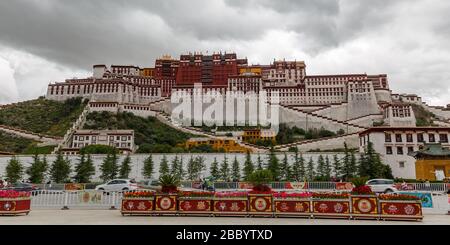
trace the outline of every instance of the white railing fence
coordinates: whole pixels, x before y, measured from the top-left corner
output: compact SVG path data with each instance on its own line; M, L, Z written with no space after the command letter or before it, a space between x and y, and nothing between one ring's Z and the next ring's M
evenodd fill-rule
M91 190L75 191L68 191L46 190L40 190L38 191L33 191L31 198L31 207L34 208L65 209L79 208L100 209L111 209L120 208L120 204L123 194L122 192L109 192L109 193Z

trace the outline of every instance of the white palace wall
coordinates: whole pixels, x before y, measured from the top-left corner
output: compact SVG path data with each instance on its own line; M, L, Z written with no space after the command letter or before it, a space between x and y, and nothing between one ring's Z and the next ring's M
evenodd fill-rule
M246 155L247 154L235 154L229 153L225 154L221 153L199 154L189 154L151 154L154 162L154 173L153 178L158 178L159 164L163 156L166 155L169 165L175 156L181 157L183 160L183 166L186 171L186 166L191 156L194 157L201 156L205 158L206 169L201 173L205 176L209 176L209 171L211 164L214 160L215 157L220 165L223 160L225 155L228 159L230 169L235 156L239 162L242 170ZM131 161L131 167L132 169L129 177L137 180L141 180L144 178L142 175L143 162L150 154L134 154L130 155ZM331 164L333 161L333 156L337 155L339 159L343 157L343 153L332 153L328 152L324 153L302 153L305 160L305 166L311 157L316 165L320 155L329 157ZM96 173L92 179L94 181L100 181L100 166L103 160L107 156L103 155L91 155L96 169ZM5 174L5 168L11 157L7 156L0 156L0 178L3 178ZM20 162L26 167L30 166L32 160L32 156L17 156ZM68 158L70 160L73 171L75 166L78 162L79 156L69 155ZM289 164L293 164L294 155L293 153L287 153ZM47 155L47 161L51 164L55 160L56 155ZM252 163L256 165L258 154L251 154ZM260 154L263 163L267 163L268 154ZM276 155L281 162L284 157L284 152ZM120 164L125 157L123 154L119 158L118 163ZM29 177L25 175L24 178Z

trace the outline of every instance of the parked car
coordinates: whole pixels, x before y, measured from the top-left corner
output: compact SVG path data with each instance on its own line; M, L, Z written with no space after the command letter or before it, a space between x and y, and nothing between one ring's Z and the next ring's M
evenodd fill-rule
M95 187L95 190L100 191L108 192L115 191L123 191L134 190L138 189L138 185L135 180L125 179L115 179L103 184L99 185Z
M16 183L7 187L1 188L4 190L11 190L20 191L31 192L32 196L37 195L37 194L40 189L36 186L32 184L28 183L22 183L18 182L20 183Z
M395 188L394 180L386 179L371 179L366 182L366 185L370 186L373 192L378 193L387 193L396 192L398 191L396 187Z
M138 183L138 187L140 188L147 189L157 190L161 188L161 186L158 180L156 179L146 179L144 180L143 180Z

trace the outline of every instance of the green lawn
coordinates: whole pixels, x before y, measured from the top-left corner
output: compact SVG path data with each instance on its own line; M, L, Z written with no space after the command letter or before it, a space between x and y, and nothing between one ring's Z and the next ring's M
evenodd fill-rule
M64 136L67 130L71 127L73 122L77 119L83 110L86 104L81 102L81 98L70 99L64 102L60 102L48 100L42 97L33 100L17 103L16 105L0 110L0 124L6 125L38 133L56 136Z
M181 152L184 150L176 146L177 144L186 142L185 141L189 138L194 136L177 130L164 124L154 117L143 118L136 116L131 113L120 113L116 114L108 112L92 112L87 116L87 120L84 126L84 129L88 129L99 130L108 129L112 130L117 129L131 129L135 131L135 144L139 146L138 153L147 153L158 152L162 153L177 152Z

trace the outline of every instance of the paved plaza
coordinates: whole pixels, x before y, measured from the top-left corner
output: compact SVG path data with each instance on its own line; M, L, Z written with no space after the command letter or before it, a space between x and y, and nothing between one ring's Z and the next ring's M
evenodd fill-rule
M119 210L32 210L28 216L8 216L0 217L0 225L372 225L376 224L391 225L450 225L450 215L425 215L423 222L387 221L365 220L329 219L282 218L253 218L231 217L206 217L150 216L122 216Z

